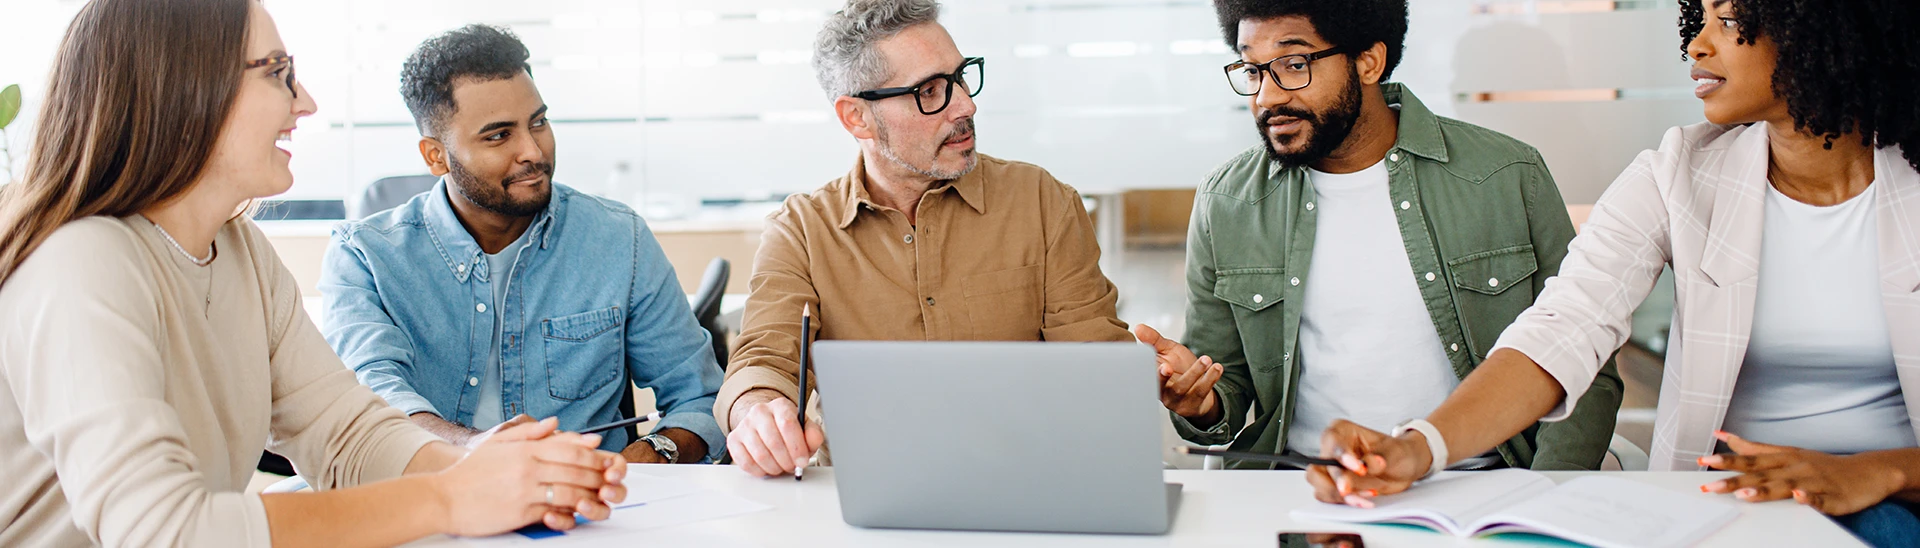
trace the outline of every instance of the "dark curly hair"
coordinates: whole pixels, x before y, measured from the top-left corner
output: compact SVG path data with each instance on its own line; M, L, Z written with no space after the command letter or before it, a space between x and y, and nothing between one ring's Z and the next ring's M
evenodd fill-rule
M1319 34L1333 45L1351 52L1358 52L1380 42L1386 46L1386 64L1381 81L1389 80L1403 57L1405 40L1408 29L1408 0L1213 0L1226 44L1237 51L1239 22L1249 19L1264 19L1288 16L1303 16L1311 22Z
M464 78L475 78L485 81L509 79L521 71L531 76L530 52L517 36L507 29L474 23L427 40L404 62L401 77L401 94L422 135L439 136L443 130L446 117L458 110L452 94L453 81Z
M1771 84L1775 94L1784 98L1797 129L1825 137L1829 149L1833 140L1858 131L1866 147L1900 146L1904 158L1916 169L1920 169L1920 102L1914 95L1920 85L1920 36L1913 29L1920 21L1920 4L1912 0L1732 0L1733 17L1738 23L1741 45L1766 36L1777 46L1778 58ZM1680 32L1682 52L1705 27L1704 0L1681 0Z

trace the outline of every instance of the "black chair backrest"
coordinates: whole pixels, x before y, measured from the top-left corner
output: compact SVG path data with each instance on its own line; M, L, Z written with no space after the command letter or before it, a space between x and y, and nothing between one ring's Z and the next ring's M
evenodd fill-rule
M411 175L381 178L375 181L365 189L359 199L350 204L347 212L349 220L357 220L399 206L414 197L431 189L439 181L439 177L431 175Z
M693 311L698 322L711 335L716 362L724 375L729 356L728 352L727 329L719 320L724 293L730 280L730 262L723 258L716 257L711 261L695 294L693 301Z

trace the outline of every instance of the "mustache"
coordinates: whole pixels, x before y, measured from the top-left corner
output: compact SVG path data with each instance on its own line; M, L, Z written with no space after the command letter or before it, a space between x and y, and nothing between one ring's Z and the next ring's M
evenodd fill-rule
M510 185L512 181L520 180L532 177L536 175L545 175L550 181L555 171L554 163L549 162L543 162L530 165L525 169L514 173L502 179L501 183L503 187Z
M974 119L969 117L942 139L941 144L950 143L961 140L974 134L975 130L975 123Z
M1256 115L1257 124L1263 129L1272 125L1272 119L1283 116L1299 119L1313 125L1319 125L1321 121L1319 116L1310 111L1290 107L1278 106L1268 109L1264 109Z

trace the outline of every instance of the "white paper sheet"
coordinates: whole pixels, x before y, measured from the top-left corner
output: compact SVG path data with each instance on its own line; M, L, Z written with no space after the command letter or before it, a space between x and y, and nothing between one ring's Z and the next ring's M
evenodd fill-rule
M461 539L463 543L475 546L562 546L580 543L611 543L627 539L638 545L647 530L725 518L768 510L770 506L729 494L703 488L689 481L630 472L625 482L629 490L627 499L614 509L608 520L585 523L571 531L557 532L539 528L490 537Z

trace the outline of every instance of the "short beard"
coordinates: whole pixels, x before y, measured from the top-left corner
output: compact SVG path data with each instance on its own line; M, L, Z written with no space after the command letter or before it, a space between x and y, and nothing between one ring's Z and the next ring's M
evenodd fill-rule
M546 210L551 200L552 190L552 177L555 170L553 163L535 164L526 169L511 175L495 184L483 182L449 154L447 158L449 169L448 177L452 183L452 187L470 202L488 211L508 217L531 217ZM521 202L515 202L507 191L509 182L526 178L536 174L544 174L549 182L546 192L536 198Z
M1256 128L1261 140L1266 146L1269 159L1286 167L1308 166L1325 158L1342 146L1356 124L1362 99L1361 85L1356 68L1349 62L1349 76L1346 82L1346 88L1338 102L1328 111L1318 113L1284 107L1261 111L1255 114ZM1282 115L1301 119L1309 128L1307 143L1299 152L1283 153L1278 150L1267 131L1272 118Z
M931 164L927 169L915 166L901 158L893 149L886 123L876 118L876 139L879 151L882 156L899 167L913 173L937 181L956 180L968 174L977 167L978 160L974 150L969 150L964 153L966 164L962 167L951 172L937 171ZM966 122L941 139L938 146L943 147L947 141L960 135L975 133L975 121L969 117ZM937 163L939 148L935 148L933 163Z

